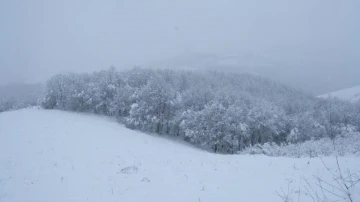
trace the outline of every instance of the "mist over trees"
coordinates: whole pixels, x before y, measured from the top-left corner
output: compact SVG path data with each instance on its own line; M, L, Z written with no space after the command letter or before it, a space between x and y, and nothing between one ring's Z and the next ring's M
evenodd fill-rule
M15 83L11 83L13 84L3 85L5 86L0 86L0 112L15 110L32 106L36 106L39 105L43 98L44 92L44 86L41 84L33 84Z
M130 128L158 134L178 137L201 148L218 153L236 153L251 145L273 142L277 144L302 142L308 140L326 137L333 138L349 130L359 131L360 127L360 105L332 98L326 99L321 99L264 78L247 74L235 74L215 72L204 72L163 69L146 69L137 67L131 69L118 71L113 68L89 74L60 74L53 77L47 82L47 88L45 98L41 105L46 109L56 109L81 112L88 112L115 117L120 122Z

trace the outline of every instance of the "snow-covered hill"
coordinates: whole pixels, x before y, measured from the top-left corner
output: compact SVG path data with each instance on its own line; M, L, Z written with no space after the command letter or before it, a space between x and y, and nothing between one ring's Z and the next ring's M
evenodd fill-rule
M331 181L332 177L318 158L309 159L275 158L263 156L221 155L205 152L176 141L127 129L114 121L104 117L51 110L43 110L34 108L16 111L0 113L0 202L16 201L43 202L116 201L124 202L128 201L183 202L253 201L264 202L283 201L274 193L282 188L286 192L290 188L294 197L301 196L300 201L313 201L305 193L303 177L311 180L313 174L320 174L324 180ZM342 157L340 163L344 170L349 169L355 171L360 169L360 159L356 157ZM331 170L335 171L336 163L333 158L324 158L325 163ZM354 197L358 197L354 191Z
M340 99L347 100L353 102L359 101L360 99L360 86L356 86L354 87L345 89L337 91L336 91L326 94L318 96L324 98L331 97L335 97Z

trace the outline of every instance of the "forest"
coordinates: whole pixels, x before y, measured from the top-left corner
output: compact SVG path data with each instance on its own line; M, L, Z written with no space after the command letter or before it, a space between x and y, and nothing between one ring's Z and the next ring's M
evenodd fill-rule
M237 153L250 146L258 144L273 143L280 145L320 139L326 137L333 138L343 135L350 131L360 131L360 104L344 101L334 98L323 99L262 77L248 74L225 73L213 71L193 71L166 69L150 69L138 67L124 70L117 70L113 67L106 70L90 73L57 74L47 81L45 97L41 104L43 108L80 112L85 112L115 117L117 121L132 129L169 136L177 137L198 147L216 153L232 154Z

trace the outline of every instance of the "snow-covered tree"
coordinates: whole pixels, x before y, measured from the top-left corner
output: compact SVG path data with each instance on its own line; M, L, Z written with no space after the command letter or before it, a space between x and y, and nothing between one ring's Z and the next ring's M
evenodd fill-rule
M179 70L161 69L155 70L136 67L128 70L118 71L114 68L88 74L67 74L57 75L48 80L46 95L42 104L43 108L88 112L116 117L118 121L130 128L172 136L177 136L197 146L214 152L227 153L235 153L252 145L270 142L277 144L302 142L307 140L316 139L328 136L333 138L346 130L360 130L360 105L334 99L321 99L264 78L247 74L228 74L216 72L195 72Z

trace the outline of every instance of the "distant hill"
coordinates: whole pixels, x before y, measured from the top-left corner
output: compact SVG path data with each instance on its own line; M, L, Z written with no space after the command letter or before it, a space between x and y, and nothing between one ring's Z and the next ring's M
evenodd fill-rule
M356 87L347 88L342 90L336 91L329 93L318 96L319 97L324 98L331 97L335 97L340 99L349 101L354 102L356 102L360 100L360 86L354 86Z
M297 62L289 60L285 58L277 58L270 55L247 53L249 52L236 52L225 54L203 53L192 53L188 52L169 59L150 63L146 66L150 67L161 68L186 69L190 70L197 69L214 70L226 72L239 73L248 73L263 76L290 86L299 89L312 93L314 95L318 95L351 86L360 85L358 78L357 72L352 70L350 67L346 67L341 71L337 68L314 68L314 66L304 64L299 61Z
M44 85L42 84L34 84L16 83L13 83L9 84L0 86L0 112L17 109L37 105L39 101L43 97L44 93Z
M0 93L1 97L22 97L20 98L31 96L42 94L44 92L44 88L43 84L37 83L33 84L17 83L9 83L11 84L4 85L0 85Z

